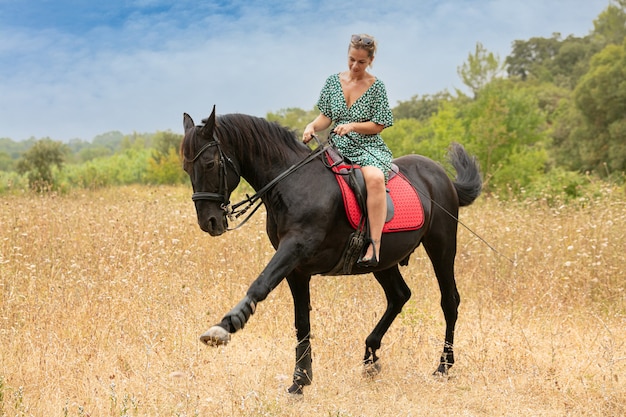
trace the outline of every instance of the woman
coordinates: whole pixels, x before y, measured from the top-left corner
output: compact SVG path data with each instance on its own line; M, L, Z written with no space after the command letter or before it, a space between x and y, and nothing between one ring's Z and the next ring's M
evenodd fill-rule
M377 267L380 254L380 241L386 217L386 184L391 164L392 154L380 135L383 129L393 124L393 116L389 106L385 87L383 82L366 71L374 61L377 45L374 38L366 34L352 35L348 53L348 70L328 77L320 95L317 105L321 112L314 121L307 125L303 134L303 142L308 143L316 131L321 131L332 125L331 140L344 157L353 163L361 166L367 189L367 207L371 241L358 263L362 267Z

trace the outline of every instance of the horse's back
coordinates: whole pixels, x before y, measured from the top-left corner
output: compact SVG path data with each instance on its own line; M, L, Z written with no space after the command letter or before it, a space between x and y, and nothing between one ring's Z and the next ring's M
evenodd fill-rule
M394 159L394 163L399 167L401 172L411 181L418 191L423 191L418 188L423 188L424 192L428 190L445 189L454 188L453 184L442 165L425 156L416 154L409 154Z

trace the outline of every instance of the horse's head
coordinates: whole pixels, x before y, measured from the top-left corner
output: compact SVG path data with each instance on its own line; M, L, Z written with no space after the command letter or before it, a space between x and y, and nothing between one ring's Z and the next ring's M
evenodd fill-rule
M194 122L188 114L184 114L183 122L185 134L181 149L184 162L184 169L190 177L193 189L192 199L195 204L199 225L201 229L213 236L219 236L228 229L227 216L230 209L230 194L237 186L240 180L240 176L234 161L224 154L222 147L215 131L216 124L215 107L203 126L195 126Z

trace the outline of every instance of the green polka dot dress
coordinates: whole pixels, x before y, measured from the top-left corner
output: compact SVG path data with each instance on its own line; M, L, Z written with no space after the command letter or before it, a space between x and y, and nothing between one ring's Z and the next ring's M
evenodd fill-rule
M383 82L377 78L364 94L360 97L348 108L345 99L338 74L334 74L328 77L322 90L317 105L321 112L333 121L332 129L339 124L370 121L389 128L393 123L393 116L389 105L385 87ZM392 159L392 153L379 134L371 135L364 135L355 132L351 132L342 137L331 132L331 140L342 154L353 163L363 166L375 166L381 169L387 181Z

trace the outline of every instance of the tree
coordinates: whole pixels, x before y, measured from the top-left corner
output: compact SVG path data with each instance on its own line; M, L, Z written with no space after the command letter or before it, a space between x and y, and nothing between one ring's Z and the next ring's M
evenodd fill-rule
M110 156L113 154L113 151L109 148L102 146L92 146L81 149L78 153L77 158L78 162L82 163L90 161L99 158Z
M53 168L62 169L68 151L67 146L60 142L46 138L38 141L27 151L23 155L17 165L17 171L22 174L27 174L30 187L38 191L43 191L53 189L57 186L54 175Z
M442 104L453 99L451 95L447 90L433 95L422 95L424 96L414 95L410 100L404 101L399 101L396 107L393 108L393 114L395 119L399 119L412 118L423 121L428 119L439 110Z
M512 78L518 78L525 82L530 77L539 79L541 74L541 68L545 66L546 62L551 61L557 54L560 47L560 33L554 33L552 38L534 37L527 41L519 40L514 41L511 54L505 60L508 75Z
M580 147L572 132L580 129L582 125L582 116L572 97L573 93L568 94L555 101L556 106L552 112L548 114L548 121L550 129L549 134L552 140L551 153L554 158L555 164L568 170L575 171L581 170L583 165L581 160Z
M13 165L14 165L13 161L9 154L5 153L7 152L0 151L0 171L10 171L13 169Z
M457 68L457 72L464 84L471 89L476 98L479 91L499 75L502 69L500 62L499 56L487 51L479 41L476 45L474 54L469 54L466 62Z
M626 171L626 153L624 147L626 140L626 73L626 39L621 46L610 44L593 57L589 72L581 80L574 93L575 101L578 108L583 116L584 125L574 132L578 139L584 169L594 169L598 172L603 172L602 168L606 162L611 170Z
M187 176L182 168L182 164L179 149L184 136L168 131L166 132L157 132L152 139L153 145L151 157L148 161L148 166L146 174L146 180L151 183L162 184L176 184L183 183Z
M534 37L526 41L518 40L514 41L512 52L505 60L506 69L510 78L526 81L536 81L544 83L548 82L571 89L575 87L577 81L587 70L591 56L599 50L596 44L592 42L589 36L581 38L570 35L565 39L561 39L560 33L554 33L551 38Z
M553 83L558 86L567 88L573 90L579 80L588 70L590 60L594 53L599 50L597 45L592 43L589 36L582 38L571 36L562 41L557 54L553 59L545 63L545 70L541 72L545 75L541 81L548 81Z
M108 148L113 152L118 152L121 148L121 144L124 138L124 136L121 132L117 131L112 131L96 136L91 143L95 146L100 146Z
M593 33L597 42L604 46L611 44L620 45L626 37L626 0L613 0L614 4L610 4L594 21L594 29Z
M547 162L547 154L545 150L545 117L539 109L536 97L532 92L522 88L517 83L507 80L499 80L492 83L482 91L479 97L468 109L464 118L466 125L466 140L468 150L478 157L486 183L487 189L510 190L516 192L529 185L534 177L543 173Z
M159 159L167 157L172 149L178 153L183 139L182 135L174 133L170 131L160 131L155 134L152 140L152 143L154 159L158 161Z
M315 108L309 111L298 108L287 108L279 110L275 113L267 113L266 118L269 121L276 122L283 126L295 130L297 137L303 132L305 127L309 123L319 115L319 110ZM324 137L324 132L318 132L319 136Z
M398 157L403 155L415 153L420 153L419 148L421 143L425 141L427 142L431 140L430 133L427 126L428 121L423 121L412 118L404 118L395 121L393 126L385 129L382 133L383 138L393 153L394 157Z

